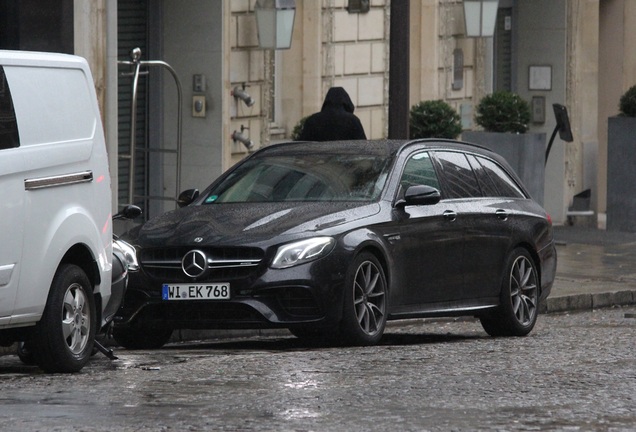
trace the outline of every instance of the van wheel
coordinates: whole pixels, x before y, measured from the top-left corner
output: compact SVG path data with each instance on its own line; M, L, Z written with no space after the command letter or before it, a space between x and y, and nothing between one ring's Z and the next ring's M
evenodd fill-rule
M43 315L35 330L32 347L36 363L46 372L54 373L59 372L77 372L86 364L92 353L96 329L96 318L94 298L91 285L84 271L79 266L68 264L62 264L58 269L53 280Z
M530 333L536 323L538 315L539 287L538 275L534 262L528 252L522 248L518 248L509 257L500 297L500 305L493 314L480 317L481 324L486 332L492 336L524 336Z
M355 345L373 345L379 342L383 334L387 319L387 283L383 269L376 257L369 253L363 252L354 259L350 266L346 277L343 316L341 326L341 333L345 342Z
M172 328L166 327L150 327L135 325L137 326L113 327L113 338L122 347L133 350L140 349L159 349L168 342L173 332Z

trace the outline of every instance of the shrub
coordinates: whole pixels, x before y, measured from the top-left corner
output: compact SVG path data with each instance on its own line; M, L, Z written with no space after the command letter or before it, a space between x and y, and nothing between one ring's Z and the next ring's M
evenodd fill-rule
M291 139L295 141L298 140L302 132L304 125L305 122L308 116L306 117L302 117L294 127L291 134Z
M518 95L514 93L503 91L499 91L484 97L479 103L476 109L476 113L475 122L489 132L524 133L528 130L530 119L530 109L529 104Z
M447 103L441 100L435 100L433 101L423 101L413 106L410 111L410 136L412 139L421 138L443 138L454 139L458 137L462 130L460 118L459 114Z
M620 99L619 108L622 115L630 117L636 117L636 85L634 85L624 93Z

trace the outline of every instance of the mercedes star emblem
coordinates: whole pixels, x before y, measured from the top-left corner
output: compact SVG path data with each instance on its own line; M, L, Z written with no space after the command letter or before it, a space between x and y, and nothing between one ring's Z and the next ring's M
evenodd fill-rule
M202 276L206 271L208 267L207 258L204 252L197 250L192 250L185 254L182 260L182 268L184 273L188 276L192 278L196 278Z

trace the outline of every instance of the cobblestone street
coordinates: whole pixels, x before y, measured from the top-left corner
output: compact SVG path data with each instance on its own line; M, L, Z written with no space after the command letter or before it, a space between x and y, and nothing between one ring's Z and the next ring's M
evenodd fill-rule
M2 387L0 422L2 430L79 431L108 430L144 431L175 430L309 431L533 430L627 431L636 428L636 360L633 352L636 333L636 308L606 309L580 313L543 315L529 338L488 338L476 321L416 321L390 326L380 346L364 348L309 348L290 336L238 339L171 345L159 351L115 351L120 360L112 361L98 354L81 373L70 375L44 375L36 368L23 366L15 355L0 357L0 380Z

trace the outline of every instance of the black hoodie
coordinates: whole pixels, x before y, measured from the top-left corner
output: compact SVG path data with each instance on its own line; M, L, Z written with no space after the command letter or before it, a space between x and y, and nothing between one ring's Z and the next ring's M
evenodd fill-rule
M306 120L299 138L302 141L326 141L349 140L366 140L366 135L359 119L353 114L355 107L348 94L342 87L331 87L325 98L321 111L310 116Z

